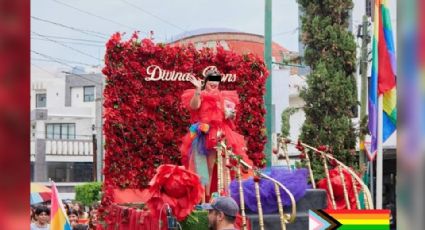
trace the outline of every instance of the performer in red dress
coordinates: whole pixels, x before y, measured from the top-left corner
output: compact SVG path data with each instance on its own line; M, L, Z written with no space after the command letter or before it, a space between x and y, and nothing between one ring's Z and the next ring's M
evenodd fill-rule
M219 86L221 79L221 75L216 70L208 71L203 82L193 77L190 82L196 87L192 89L185 90L181 97L183 106L189 110L191 115L191 123L190 132L183 137L183 142L180 149L182 156L182 162L186 168L195 172L200 176L202 184L206 186L206 194L207 196L216 191L217 180L216 176L217 172L214 173L217 153L214 148L217 144L217 133L220 132L224 134L227 146L230 146L235 154L241 156L243 160L252 165L252 163L247 156L245 150L246 150L244 137L235 131L234 119L236 111L236 107L239 103L239 98L236 91L220 91Z

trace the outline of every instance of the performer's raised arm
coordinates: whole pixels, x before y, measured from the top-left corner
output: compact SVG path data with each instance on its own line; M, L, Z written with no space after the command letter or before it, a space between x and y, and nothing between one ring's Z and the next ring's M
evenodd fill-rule
M202 84L201 80L199 80L194 77L192 77L190 81L195 87L196 87L195 92L190 102L190 108L194 110L200 109L199 108L201 104L201 100L200 96Z

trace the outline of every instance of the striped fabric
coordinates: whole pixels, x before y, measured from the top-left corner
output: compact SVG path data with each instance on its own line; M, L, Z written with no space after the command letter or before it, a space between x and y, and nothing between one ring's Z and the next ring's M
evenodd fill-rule
M52 182L52 186L51 187L52 191L51 212L51 217L50 230L71 230L71 226L64 208L60 198L59 199L58 191L54 182Z
M387 140L396 129L397 114L396 103L396 63L394 43L393 38L393 34L387 0L375 0L374 33L372 43L372 72L369 87L369 103L368 107L369 111L369 130L372 137L371 152L375 154L377 149L378 123L377 117L379 112L383 112L383 143ZM383 94L383 106L382 111L378 111L378 97Z
M326 210L326 213L337 221L342 225L337 229L340 230L390 230L390 210Z

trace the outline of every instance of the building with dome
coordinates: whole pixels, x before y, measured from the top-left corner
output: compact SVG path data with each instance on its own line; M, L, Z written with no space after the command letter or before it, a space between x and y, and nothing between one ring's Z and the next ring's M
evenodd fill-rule
M171 45L182 45L192 43L198 50L205 47L214 48L218 45L222 46L226 50L231 50L238 54L244 54L251 53L258 56L263 59L264 55L264 36L262 35L244 32L226 28L206 28L185 32L174 37L167 43ZM298 56L297 52L290 51L279 44L275 42L272 42L272 62L281 63L285 60L293 59ZM292 67L290 69L291 73L296 73L297 69ZM274 68L279 69L285 68L282 66L274 65Z

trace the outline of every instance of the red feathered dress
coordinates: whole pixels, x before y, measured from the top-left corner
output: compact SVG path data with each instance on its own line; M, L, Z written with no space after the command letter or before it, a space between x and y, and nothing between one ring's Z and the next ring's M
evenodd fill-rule
M195 92L195 89L188 89L183 92L181 99L183 107L187 108L190 112L192 124L199 122L204 123L209 125L209 130L205 137L205 146L208 151L208 167L210 178L210 185L211 183L210 193L216 191L217 182L215 165L216 153L213 148L217 145L217 133L219 130L224 133L227 146L233 147L232 148L233 153L242 157L242 159L252 165L252 161L246 156L244 136L234 131L235 127L233 120L225 118L225 112L224 108L226 102L230 102L237 106L239 103L239 98L236 91L215 91L213 92L201 91L200 97L201 103L200 108L196 110L192 110L190 107L190 102ZM182 157L182 164L188 169L196 172L196 165L192 152L192 143L193 139L189 133L183 137L182 145L180 149Z

